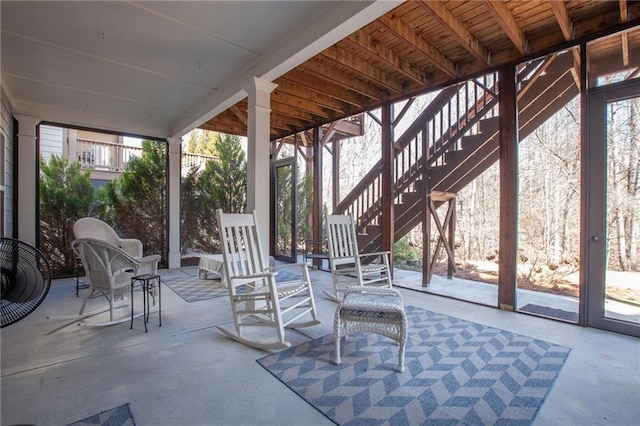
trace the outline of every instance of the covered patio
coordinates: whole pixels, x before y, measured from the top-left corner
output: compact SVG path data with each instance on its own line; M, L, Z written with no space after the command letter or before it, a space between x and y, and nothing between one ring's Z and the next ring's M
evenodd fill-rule
M447 298L406 288L425 286L430 272L395 271L394 281L409 306L568 348L568 355L535 416L534 424L635 424L640 416L640 344L637 317L619 323L616 318L604 318L604 258L600 236L605 222L590 223L605 203L601 184L607 172L594 166L607 154L593 149L602 144L587 135L603 129L592 127L587 95L599 77L624 68L628 80L611 85L622 93L630 88L640 97L639 71L640 2L549 1L417 2L388 1L356 2L41 2L2 2L2 79L0 115L2 149L1 234L38 246L38 125L45 123L156 139L167 142L167 269L162 269L162 328L153 313L147 334L141 320L103 328L85 328L46 317L76 312L82 298L75 298L75 278L55 280L45 301L35 312L2 331L2 424L66 425L126 405L137 425L303 425L335 423L256 362L269 354L226 339L215 327L231 321L228 295L189 302L171 289L172 281L198 276L196 267L181 267L180 222L180 182L181 138L195 127L248 136L248 209L260 212L261 229L273 255L273 192L269 180L278 144L295 144L308 155L314 174L311 224L314 240L322 237L321 163L317 154L330 147L336 121L380 109L380 178L376 177L376 213L367 219L378 225L377 248L390 251L403 225L430 221L427 205L438 166L421 159L401 170L395 157L403 150L393 125L407 112L402 106L394 111L395 101L411 105L415 97L490 73L500 78L477 84L488 95L476 98L455 122L457 134L468 126L480 127L477 106L501 110L500 117L493 115L492 154L463 158L467 165L500 161L499 217L499 284L489 306L464 301L454 292ZM549 88L544 78L557 72L568 82L561 96L525 88L526 95L540 101L532 116L566 95L580 98L581 111L576 114L583 137L580 208L580 308L573 324L517 313L518 211L518 89L525 79ZM302 332L288 331L294 346L331 334L336 305L322 295L332 284L328 272L312 270L321 323ZM403 197L393 175L421 169L406 186L422 192L414 197L410 221L399 217L396 200ZM467 170L443 173L439 183L455 179L458 186L472 174ZM417 120L411 141L422 141L421 153L431 152ZM474 292L463 280L453 277L446 286ZM320 353L318 360L330 362L330 351ZM421 356L408 350L407 363ZM452 119L451 102L442 105ZM334 194L340 194L339 184L333 181ZM589 327L611 328L620 334ZM523 81L515 76L521 66Z
M225 337L215 326L231 321L228 298L222 297L188 303L164 284L162 291L162 326L158 328L157 313L152 313L147 334L139 317L130 331L128 323L104 328L79 327L73 323L48 320L47 316L76 310L82 298L75 298L75 279L56 280L49 295L39 309L27 318L2 331L2 424L65 425L127 403L137 425L329 425L333 422L282 383L256 361L269 353L244 346ZM572 348L569 355L533 424L634 424L639 415L638 357L640 342L636 338L515 313L409 290L401 289L406 304ZM307 335L289 331L288 336L295 345L329 334L336 304L323 297L322 291L331 287L330 273L313 269L314 291L322 324L304 330ZM163 281L198 274L195 267L161 270ZM404 272L396 276L398 283L420 278L420 273ZM408 349L406 363L410 364L414 356ZM330 354L319 354L320 360L330 359ZM387 360L393 368L395 358Z

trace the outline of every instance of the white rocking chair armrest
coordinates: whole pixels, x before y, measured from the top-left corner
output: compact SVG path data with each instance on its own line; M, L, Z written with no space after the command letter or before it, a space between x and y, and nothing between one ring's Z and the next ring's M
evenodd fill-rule
M307 268L308 270L308 266L306 263L300 262L298 263L291 263L272 266L266 269L268 271L273 271L277 273L277 271L281 269L292 268L303 268L301 269Z
M362 257L359 255L349 255L347 256L333 256L332 255L331 260L335 261L338 260L338 261L343 260L353 260L355 256L356 257Z
M363 258L375 256L390 256L390 251L382 251L380 252L373 252L361 253L357 255L358 257Z
M233 283L234 281L238 281L241 283L237 285L239 285L244 283L256 281L258 279L262 278L266 278L275 276L275 272L268 272L266 271L261 273L241 275L239 276L234 276L227 278L229 282Z

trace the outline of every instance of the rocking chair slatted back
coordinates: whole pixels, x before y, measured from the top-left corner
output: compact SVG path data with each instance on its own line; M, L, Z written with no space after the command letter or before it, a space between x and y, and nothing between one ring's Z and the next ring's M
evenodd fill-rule
M329 252L334 264L337 266L345 264L354 264L358 255L358 247L355 230L351 217L346 215L331 215L328 220L329 246Z
M390 261L390 255L388 251L360 254L357 239L355 222L350 215L326 215L326 222L328 230L329 261L334 287L333 293L324 292L329 298L337 302L341 302L345 291L348 287L354 285L363 286L370 285L392 288L392 271Z
M261 242L257 230L254 216L245 214L225 214L224 221L224 227L220 226L221 241L223 253L223 257L230 260L225 262L224 266L227 280L242 278L243 276L252 275L265 271L265 263L261 247ZM251 281L256 280L252 277Z

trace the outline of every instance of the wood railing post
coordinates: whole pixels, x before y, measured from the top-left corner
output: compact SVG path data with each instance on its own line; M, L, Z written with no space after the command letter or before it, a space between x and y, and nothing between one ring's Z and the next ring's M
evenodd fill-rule
M431 254L431 248L430 244L431 238L431 218L429 206L429 194L431 190L431 184L429 178L429 158L428 151L429 147L428 130L426 127L421 139L423 152L422 161L422 183L420 186L421 201L422 227L423 251L422 266L422 286L427 288L430 282L431 272L430 264Z
M340 139L335 139L331 142L332 148L332 193L333 207L337 206L340 201L340 184L339 180L340 172Z
M393 264L394 228L394 195L393 191L394 181L393 164L394 160L393 133L392 106L389 102L382 106L382 129L381 134L382 142L382 170L381 199L382 203L381 218L381 240L382 250L391 252L390 260Z
M322 190L323 186L322 171L322 147L320 142L322 137L321 132L321 127L315 127L313 131L313 189L312 212L312 239L316 241L321 241L323 237L322 234L322 201ZM313 259L314 266L321 269L321 259ZM314 247L314 250L318 250L318 247Z

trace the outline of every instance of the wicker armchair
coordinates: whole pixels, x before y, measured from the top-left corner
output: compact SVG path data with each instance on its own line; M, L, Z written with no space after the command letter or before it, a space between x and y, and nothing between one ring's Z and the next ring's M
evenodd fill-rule
M85 217L77 220L73 227L75 239L86 238L91 238L104 241L122 249L130 255L134 257L143 257L143 246L141 241L137 239L126 239L120 238L113 228L106 223L98 219L90 217Z
M131 315L116 318L116 308L128 305L125 296L130 293L132 277L153 271L157 271L157 266L160 256L154 255L143 257L133 257L121 248L101 240L89 238L73 240L72 247L77 256L81 259L90 283L90 290L84 300L78 315L66 318L82 320L109 310L109 320L105 322L83 322L79 324L92 326L117 324L131 319ZM100 296L105 297L109 303L109 307L91 312L85 312L86 305L89 300Z

